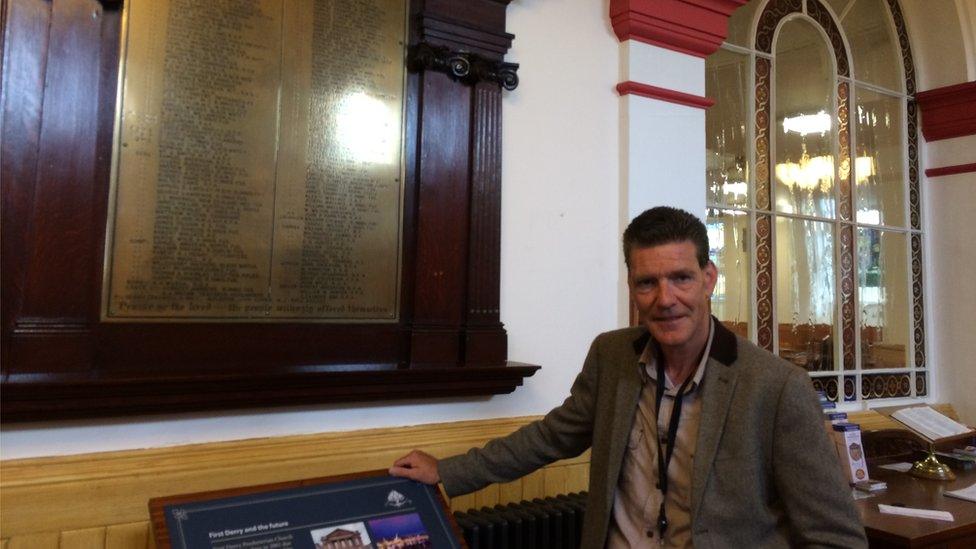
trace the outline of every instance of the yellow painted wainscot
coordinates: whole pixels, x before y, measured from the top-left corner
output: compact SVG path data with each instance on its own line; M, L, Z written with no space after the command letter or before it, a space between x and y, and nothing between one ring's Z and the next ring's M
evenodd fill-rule
M261 439L59 457L0 461L0 549L142 549L154 547L148 520L148 500L153 497L328 476L388 467L395 458L416 447L441 457L459 453L516 429L536 418L521 417ZM577 458L558 462L514 482L486 487L482 491L451 499L451 508L460 510L584 490L588 480L589 452ZM893 420L872 411L850 414L851 421L860 423L864 430L899 427ZM936 405L946 415L957 416L949 405Z
M421 448L439 457L456 454L508 433L537 418L517 417L452 423L260 439L58 457L0 461L0 549L142 549L154 547L149 525L148 500L153 497L328 476L389 467L393 460L413 448ZM490 486L482 491L452 499L451 506L455 510L585 490L588 476L589 452L577 458L557 462L518 481Z

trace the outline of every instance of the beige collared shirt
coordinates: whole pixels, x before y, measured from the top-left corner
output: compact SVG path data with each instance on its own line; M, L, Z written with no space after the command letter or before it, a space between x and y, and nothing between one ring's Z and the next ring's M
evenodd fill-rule
M701 361L683 398L680 418L672 458L668 468L668 491L665 503L666 514L669 524L663 540L659 535L657 523L662 495L658 487L658 446L654 438L661 436L661 449L665 452L668 425L679 388L665 375L665 392L661 404L661 415L658 419L655 412L656 364L653 342L649 341L640 358L641 374L643 385L615 493L607 544L609 549L665 547L674 548L692 547L691 526L691 490L693 462L700 422L701 408L700 390L715 328L710 322L710 331Z

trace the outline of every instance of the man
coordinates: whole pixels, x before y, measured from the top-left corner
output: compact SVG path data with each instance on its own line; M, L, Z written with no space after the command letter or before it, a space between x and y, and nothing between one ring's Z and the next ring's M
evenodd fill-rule
M864 534L833 448L824 429L818 400L804 371L735 336L709 314L709 300L719 273L709 260L706 228L696 216L680 210L658 206L636 217L624 233L623 242L631 298L640 314L640 326L602 334L596 338L566 401L541 419L481 448L440 461L416 450L396 461L390 473L429 483L442 482L449 496L467 493L494 482L510 481L558 459L576 456L592 446L588 500L581 547L784 547L792 545L866 547Z

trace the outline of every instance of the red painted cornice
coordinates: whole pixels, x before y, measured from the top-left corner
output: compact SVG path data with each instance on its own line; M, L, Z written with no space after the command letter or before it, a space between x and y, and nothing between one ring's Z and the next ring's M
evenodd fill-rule
M921 129L926 141L934 141L956 137L972 135L976 135L976 81L973 81L917 93L916 98L921 114Z
M748 0L610 0L610 16L612 25L619 40L623 41L631 39L700 57L706 57L715 51L726 38L728 18L735 9L745 4Z
M942 167L940 168L934 168L925 170L926 177L935 177L958 174L976 172L976 163L972 163L970 164L966 164Z
M650 85L629 81L617 84L616 89L620 95L626 95L631 94L660 100L683 105L705 109L713 105L715 100L704 97Z

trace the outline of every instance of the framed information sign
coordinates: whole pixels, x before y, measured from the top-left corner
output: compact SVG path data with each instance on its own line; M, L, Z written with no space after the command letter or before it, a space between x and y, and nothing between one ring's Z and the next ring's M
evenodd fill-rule
M377 548L458 548L466 546L440 492L434 487L406 479L388 476L384 470L366 473L153 499L149 504L157 547L187 549L327 549L343 547Z

